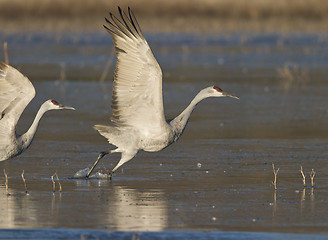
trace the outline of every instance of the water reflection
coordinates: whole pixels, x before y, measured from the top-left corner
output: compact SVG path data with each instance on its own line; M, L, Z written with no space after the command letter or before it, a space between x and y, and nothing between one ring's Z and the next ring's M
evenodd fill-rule
M305 187L301 190L295 190L296 195L290 193L290 189L280 190L280 194L277 200L277 190L274 190L272 194L272 202L270 202L270 206L272 206L272 219L275 224L279 224L280 218L283 217L295 218L295 221L299 222L306 222L310 219L315 219L315 216L321 211L318 206L318 201L315 197L315 189L311 187ZM293 214L294 216L289 215Z
M81 179L74 179L74 181L77 187L82 188L86 188L84 187L90 188L101 187L105 187L109 185L109 180L105 179L98 179L87 181L89 180Z
M143 190L138 190L124 187L120 186L114 186L113 197L113 201L109 205L110 218L112 223L116 225L116 229L119 231L130 231L134 230L147 231L159 231L164 230L167 225L167 202L165 198L164 194L156 189L155 191Z
M277 209L277 191L275 188L273 195L273 215L272 213L273 217L275 217Z
M303 214L305 206L305 196L306 192L304 187L302 191L301 190L300 203L300 213L302 217L303 215Z
M100 215L104 214L106 224L106 228L114 229L116 231L160 231L166 228L168 223L167 202L163 192L159 189L143 189L135 185L131 186L122 185L116 182L111 182L107 180L98 179L90 180L75 180L76 185L80 190L85 189L99 188L93 195L99 195L99 198L92 198L97 201L89 204L99 206L97 205L104 207L101 210L102 214L98 213L93 210L93 214ZM104 219L103 218L102 224L103 226ZM106 187L108 191L104 190Z
M314 189L312 186L311 189L304 187L302 191L301 190L300 204L301 214L302 214L306 206L305 207L306 201L306 191L307 193L306 189L310 191L310 193L308 193L310 201L311 211L311 213L314 213L315 209L315 198Z
M55 191L52 195L51 202L51 216L57 215L61 213L58 212L58 210L57 206L61 204L62 200L62 193L60 192L58 197Z
M0 185L0 228L34 228L59 226L89 228L103 228L118 231L160 231L165 229L168 224L167 201L162 191L158 189L146 189L135 187L130 187L103 180L83 181L78 179L78 181L63 182L64 190L62 193L57 192L52 192L50 188L44 190L33 187L28 194L21 190L16 190L13 188L9 188L10 195L7 197L4 185ZM48 186L50 181L46 181Z
M0 209L1 213L0 220L0 224L1 228L7 228L28 227L32 227L37 225L38 214L35 210L35 202L31 199L29 195L24 193L18 192L13 189L9 190L10 195L7 196L6 191L4 185L0 185ZM24 222L24 224L19 224L19 222Z

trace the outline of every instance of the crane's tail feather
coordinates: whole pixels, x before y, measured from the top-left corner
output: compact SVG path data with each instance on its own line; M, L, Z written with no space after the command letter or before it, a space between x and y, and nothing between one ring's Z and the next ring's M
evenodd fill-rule
M113 126L99 125L94 125L94 129L98 131L103 137L107 138L107 139L109 143L118 147L119 143L120 135L121 134L120 130Z
M101 135L108 139L109 138L111 134L110 134L114 129L114 127L102 125L94 125L94 129L98 131Z

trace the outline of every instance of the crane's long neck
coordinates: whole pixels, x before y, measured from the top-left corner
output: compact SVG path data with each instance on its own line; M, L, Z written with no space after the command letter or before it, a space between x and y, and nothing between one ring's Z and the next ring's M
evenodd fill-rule
M193 111L198 103L204 99L208 97L209 96L204 95L201 90L195 97L182 113L180 114L170 122L170 124L174 133L174 141L177 141L178 139L182 134L184 130Z
M44 113L48 111L47 107L43 104L38 111L34 120L30 127L26 133L20 136L20 138L22 145L22 150L24 150L29 147L36 133L39 123L40 120L44 114Z

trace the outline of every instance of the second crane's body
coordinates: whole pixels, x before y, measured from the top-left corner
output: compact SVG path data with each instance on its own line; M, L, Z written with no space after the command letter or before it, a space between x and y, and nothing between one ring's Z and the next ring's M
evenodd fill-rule
M101 158L106 154L118 152L122 154L119 162L112 171L113 174L119 167L134 157L139 150L151 152L159 151L178 140L183 132L191 114L197 104L204 99L210 97L222 97L226 96L237 98L222 91L219 87L213 86L205 88L199 92L184 111L170 122L165 121L163 104L162 87L162 71L149 46L132 11L128 8L128 16L119 8L120 20L110 13L110 20L106 19L108 26L104 26L112 36L115 47L117 59L113 85L111 126L97 125L94 127L102 135L107 138L109 143L118 147L114 150L101 152L93 166L88 173L87 178L89 176Z

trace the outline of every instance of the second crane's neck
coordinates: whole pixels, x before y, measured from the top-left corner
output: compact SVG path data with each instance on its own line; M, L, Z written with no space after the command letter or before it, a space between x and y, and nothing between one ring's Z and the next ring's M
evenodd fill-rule
M204 99L208 97L209 96L203 95L201 90L195 97L182 113L180 114L170 122L170 124L174 133L174 137L173 141L177 141L178 139L182 134L186 126L191 115L197 104Z
M22 148L23 151L29 147L36 133L39 123L40 120L44 114L44 113L48 111L47 107L43 104L38 111L34 120L27 132L19 137L21 139L19 139L22 145L21 144Z

